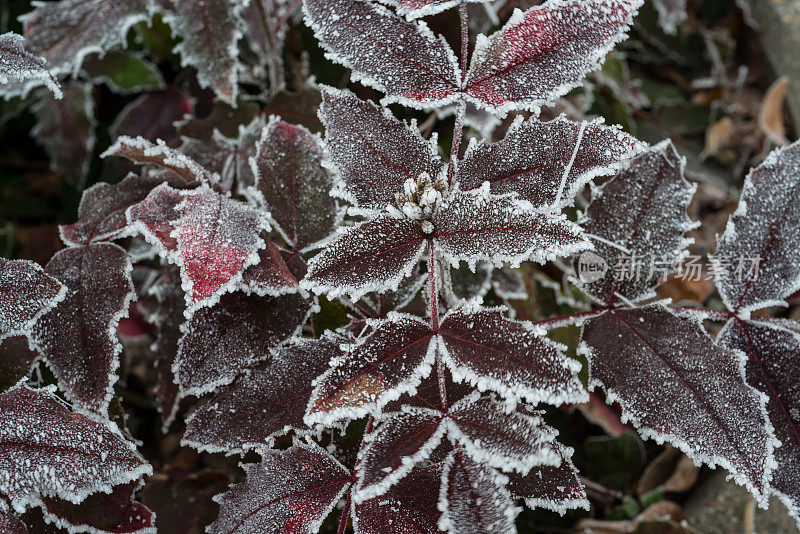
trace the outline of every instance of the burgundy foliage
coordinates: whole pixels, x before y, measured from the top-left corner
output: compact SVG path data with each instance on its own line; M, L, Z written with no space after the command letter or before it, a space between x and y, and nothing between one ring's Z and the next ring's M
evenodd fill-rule
M0 259L0 353L5 390L0 399L0 531L26 532L17 515L37 506L48 520L71 531L115 532L316 533L334 509L342 534L351 523L356 533L512 533L522 505L562 513L591 505L569 448L560 442L549 415L589 401L589 390L601 389L644 438L671 443L699 463L725 468L763 504L775 493L800 516L799 337L796 322L767 316L799 289L800 143L775 152L750 174L716 253L716 286L728 311L674 309L655 298L658 284L684 258L694 224L685 213L696 188L684 178L684 160L668 140L649 148L615 126L558 117L546 123L531 113L578 86L628 30L641 0L553 0L512 14L493 35L469 36L468 0L303 0L303 19L328 56L369 91L316 87L306 65L290 65L299 81L293 93L284 88L282 42L297 2L278 0L64 0L37 4L24 18L25 36L0 35L0 95L22 97L37 85L63 83L63 101L35 88L36 137L62 175L81 182L95 144L94 85L81 69L89 55L116 52L155 15L172 29L183 68L175 84L129 102L113 128L104 171L119 174L84 191L75 221L59 228L64 247L43 268L29 261ZM507 301L531 299L537 283L527 262L577 266L572 284L596 304L590 311L532 321L517 319ZM178 462L153 472L129 437L145 430L125 425L124 403L151 401L165 428L184 432ZM462 58L420 18L458 6L464 34ZM589 382L580 377L581 362L544 327L582 326L578 353L588 361ZM660 268L628 279L611 266L629 256L653 260ZM126 398L122 379L141 380L152 367L152 399ZM222 459L210 470L189 467L200 452L242 456L241 470ZM737 277L729 260L743 256L760 259L759 276ZM485 136L512 111L499 136L462 143L464 125ZM455 114L452 144L442 149L438 136L448 114ZM613 268L587 278L580 268L587 258ZM438 122L403 120L422 109L439 111ZM712 340L701 318L722 319L725 327ZM571 208L591 184L591 201L577 216ZM153 342L147 360L127 349L145 340ZM54 384L35 390L24 383L31 374ZM374 89L385 95L379 104L363 99ZM53 374L33 373L40 360Z

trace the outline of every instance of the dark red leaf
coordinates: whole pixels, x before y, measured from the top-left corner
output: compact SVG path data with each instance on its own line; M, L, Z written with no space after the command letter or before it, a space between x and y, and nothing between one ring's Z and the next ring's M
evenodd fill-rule
M404 406L400 411L381 414L380 424L366 439L367 445L359 455L356 471L358 483L355 498L356 502L362 502L384 494L411 472L415 465L427 459L444 437L446 426L440 424L444 416L442 412L433 409Z
M13 80L18 81L32 80L44 82L57 98L62 98L62 93L57 82L48 70L46 60L26 50L24 37L10 32L0 35L0 95L4 90L4 86Z
M542 508L556 512L563 515L567 509L583 508L588 510L590 505L587 499L586 492L577 470L570 459L573 453L572 449L554 442L554 447L561 457L562 463L558 466L536 466L525 476L515 473L509 474L509 483L507 487L512 494L525 500L525 504L532 509Z
M748 383L769 397L767 407L776 438L781 441L781 446L775 450L776 467L771 482L772 487L796 519L800 513L800 368L800 339L796 333L768 325L762 322L731 319L720 333L717 342L726 347L740 350L748 356L746 370Z
M402 280L410 275L416 267L423 253L427 236L416 221L384 214L347 229L309 262L307 275L301 284L317 293L326 293L331 298L347 294L357 299L369 292L383 292L387 290L397 290Z
M251 163L255 177L255 186L251 191L257 201L267 209L279 232L292 248L301 251L309 249L332 234L338 222L336 205L330 194L334 179L322 165L323 156L319 138L300 126L296 126L277 120L272 120L265 129L257 145L257 152Z
M459 261L465 261L472 267L479 261L488 261L496 264L509 263L516 267L523 261L543 262L575 253L588 247L589 243L578 226L557 214L549 215L534 211L529 203L517 199L515 195L496 196L491 194L485 183L480 189L464 192L456 189L440 205L433 219L434 230L431 235L440 253L452 265L458 265Z
M581 366L578 362L567 357L562 346L548 340L544 332L536 330L532 324L511 320L503 316L503 308L484 308L474 304L466 304L449 311L442 321L440 332L443 343L443 359L456 381L466 381L482 390L491 389L510 399L523 399L534 405L540 402L555 405L586 402L588 397L577 376Z
M9 499L15 510L21 513L29 506L41 504L44 497L57 497L77 504L90 495L99 491L109 493L113 486L138 480L142 476L153 472L136 451L135 446L122 437L117 427L110 421L68 411L53 393L54 388L33 389L20 384L0 395L0 489Z
M181 192L165 184L155 188L145 199L129 208L126 212L127 225L133 225L135 230L143 234L149 243L169 251L177 249L177 240L171 234L174 222L179 219L180 214L177 208L184 198Z
M135 501L133 494L141 484L137 480L129 483L116 486L110 494L102 493L95 493L89 496L79 504L74 504L66 500L47 497L43 498L45 515L59 527L72 531L77 528L83 530L89 527L94 532L104 532L117 534L134 533L153 528L153 513L145 506Z
M370 321L372 332L367 336L346 347L345 354L335 360L331 369L318 379L314 393L309 404L306 422L330 422L342 419L356 419L415 389L422 379L430 373L435 354L434 333L429 324L414 316L406 314L391 313L386 320Z
M12 336L0 339L0 391L3 391L17 383L22 378L29 376L40 357L35 351L30 350L27 337L23 336Z
M140 136L135 138L122 136L116 139L115 143L104 152L100 157L119 156L141 165L153 165L171 171L180 177L188 184L197 181L209 182L212 178L209 172L193 160L180 152L169 147L161 139L154 143Z
M260 235L262 231L270 230L265 215L249 205L220 194L205 185L189 191L177 191L167 186L159 186L143 201L128 210L128 221L153 244L160 245L169 261L180 266L187 304L193 312L196 308L212 304L225 292L235 289L241 281L244 270L259 261L258 251L266 245Z
M456 449L448 455L444 465L438 507L443 512L438 524L440 529L453 534L468 532L494 533L515 531L514 521L520 509L515 506L513 498L505 486L508 478L490 468L474 462L461 449Z
M437 522L440 514L437 508L438 496L436 489L440 483L441 471L435 466L417 466L407 475L383 495L355 504L353 517L354 529L358 534L384 534L391 532L410 534L428 534L438 532Z
M560 116L554 120L545 123L532 118L524 121L520 118L513 123L503 140L493 144L483 141L471 144L458 168L456 179L463 191L478 188L486 181L490 182L492 192L498 194L516 192L537 207L558 210L572 204L576 193L593 178L613 174L640 148L640 142L617 127L604 126L602 120L576 123Z
M396 119L386 110L368 101L361 100L351 93L323 86L322 101L319 113L326 130L326 146L333 164L339 172L341 179L334 193L359 208L366 210L383 210L386 206L395 204L397 194L402 192L407 179L415 179L424 174L434 180L440 177L444 167L439 155L436 142L424 139L413 122L409 125Z
M120 318L127 313L129 304L135 293L130 275L132 268L127 253L117 245L110 243L96 243L86 247L65 249L56 253L46 267L47 272L65 284L69 290L66 298L39 320L34 328L33 341L58 380L60 387L71 401L83 408L101 413L106 412L117 377L115 371L119 364L119 357L122 347L117 339L116 330Z
M149 18L146 0L65 0L58 2L45 2L33 5L36 9L20 18L24 25L24 34L30 51L46 58L51 66L59 72L78 72L83 60L88 54L106 51L125 44L127 33L132 26Z
M362 0L305 0L304 9L307 24L311 26L322 47L327 50L329 58L351 69L353 79L386 93L385 103L396 102L411 106L440 106L453 101L460 86L460 74L454 54L444 40L435 36L424 23L409 22L380 6Z
M270 349L293 334L306 319L310 308L310 302L298 294L276 297L236 292L224 294L214 306L199 309L183 327L185 334L180 342L178 354L173 365L173 371L184 395L201 395L231 382L241 370L270 356Z
M0 257L0 340L10 336L19 335L29 335L32 327L40 317L49 311L66 297L68 290L61 282L48 274L36 263L26 260L7 260Z
M686 210L697 187L684 179L685 160L677 152L671 142L665 141L652 147L632 160L629 166L596 192L580 223L589 235L598 237L594 240L595 250L587 254L592 258L599 256L608 267L604 274L593 272L582 273L583 259L578 259L577 268L581 288L602 304L613 303L620 295L630 301L641 301L655 296L655 288L659 280L667 275L684 256L686 247L694 241L684 234L697 226L687 217Z
M642 0L551 0L524 12L517 10L502 29L487 38L480 35L477 41L465 82L465 93L478 104L503 114L512 109L525 109L536 110L577 86L587 72L597 69L614 45L623 39Z
M760 166L754 168L746 178L737 211L730 218L725 233L720 237L715 259L718 267L715 272L717 289L729 310L742 314L752 310L770 306L783 305L785 297L800 289L799 233L794 230L800 226L800 204L797 200L800 193L800 143L796 143L771 153Z
M186 418L187 427L183 442L200 450L232 452L240 452L247 448L262 447L271 443L274 438L291 430L302 431L310 430L303 421L309 399L314 388L311 382L328 369L330 361L342 354L339 345L345 340L338 336L327 336L317 339L302 339L293 345L275 350L272 358L247 369L228 386L221 388L213 398L201 405Z
M31 130L31 134L47 153L52 171L62 176L77 189L81 189L86 178L95 143L95 133L96 121L94 117L94 100L92 96L92 85L72 80L63 85L63 99L56 100L47 96L38 100L31 108L37 119L37 125Z
M388 5L394 6L398 14L405 16L410 19L418 18L435 14L450 8L459 4L459 0L378 0ZM466 0L467 2L484 3L490 2L490 0Z
M149 177L130 174L122 181L114 185L102 182L94 185L83 192L78 212L78 221L72 224L60 227L60 233L63 241L69 246L80 246L89 244L93 242L109 240L120 236L129 224L126 218L126 210L131 206L140 202L146 198L150 191L163 181L154 177Z
M280 249L271 242L266 242L266 247L259 251L259 261L245 270L242 277L241 287L246 291L255 293L262 296L277 296L297 292L299 286L298 281L284 259Z
M509 411L509 407L493 397L483 396L475 391L451 406L448 412L448 436L451 442L464 448L464 452L480 463L509 472L528 473L533 467L541 465L559 465L562 459L553 447L557 432L545 424L541 416L542 412Z
M17 517L13 513L0 510L0 531L6 534L28 534L28 530L22 520Z
M230 190L235 182L240 191L256 182L249 159L256 155L256 146L260 139L265 125L264 119L259 116L246 125L240 125L234 137L228 137L216 130L210 139L197 139L184 136L179 150L183 153L197 162L204 168L219 175L224 188Z
M194 112L194 102L191 97L176 87L171 86L162 91L146 93L140 96L130 103L120 112L109 130L111 138L116 139L122 136L139 137L146 139L163 139L169 146L173 146L178 137L177 129L173 124Z
M345 491L350 481L350 475L340 463L318 446L296 443L289 450L264 450L261 463L243 465L247 475L246 482L233 485L228 492L214 498L221 508L219 518L206 530L210 534L226 534L237 531L273 534L316 532L325 518Z
M164 21L170 25L174 34L183 40L173 49L181 55L182 65L194 67L197 71L197 77L201 87L210 87L224 101L235 106L238 93L237 81L241 67L238 60L238 49L237 42L242 34L241 8L243 3L235 0L168 0L162 3L168 6L164 13Z
M628 310L613 309L587 321L583 328L583 343L589 362L591 388L603 387L608 402L619 402L623 411L623 421L631 421L643 436L661 442L668 441L696 460L728 469L738 483L747 486L760 500L766 497L772 469L774 440L767 418L765 397L745 383L743 355L716 346L696 322L678 318L660 304Z

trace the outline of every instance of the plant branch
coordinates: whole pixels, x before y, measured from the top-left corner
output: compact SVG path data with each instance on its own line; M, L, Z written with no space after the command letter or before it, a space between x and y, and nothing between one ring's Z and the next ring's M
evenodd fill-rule
M353 488L352 485L349 491L348 491L346 500L337 531L337 534L343 534L345 531L352 502L352 492ZM358 457L366 444L366 438L372 431L374 424L374 416L370 416L367 425L365 429L359 449ZM357 458L353 471L357 468L361 458Z

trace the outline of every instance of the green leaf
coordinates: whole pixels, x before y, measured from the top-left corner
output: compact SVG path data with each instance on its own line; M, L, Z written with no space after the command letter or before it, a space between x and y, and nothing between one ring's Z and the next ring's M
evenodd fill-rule
M122 94L128 94L143 91L149 91L161 89L164 85L164 81L156 65L152 63L139 54L125 51L110 51L103 56L93 55L85 61L83 67L94 83L105 83L112 91Z

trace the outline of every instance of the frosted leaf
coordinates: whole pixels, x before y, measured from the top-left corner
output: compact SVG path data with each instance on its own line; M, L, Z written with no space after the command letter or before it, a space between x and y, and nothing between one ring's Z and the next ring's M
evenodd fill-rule
M305 0L303 4L306 22L313 30L322 47L327 51L326 57L352 70L351 78L387 94L382 103L396 102L415 107L431 106L436 107L454 101L461 84L461 77L455 56L447 43L435 34L422 22L409 22L381 6L359 0Z
M257 364L238 376L231 384L220 389L215 396L194 410L186 419L187 427L182 442L201 450L216 452L238 452L271 444L274 438L291 430L304 431L309 430L303 419L315 379L328 369L330 360L342 354L339 345L343 340L336 336L325 336L318 339L302 339L292 345L275 350L272 359Z
M752 170L747 176L736 212L731 217L724 233L719 240L715 263L722 268L715 271L717 288L728 310L744 315L752 310L775 305L785 305L783 299L800 288L799 234L796 230L800 225L800 205L797 200L800 189L800 141L789 146L772 152L762 164ZM740 260L744 264L740 271Z
M482 396L477 392L473 392L455 403L448 412L448 438L454 443L464 448L465 453L477 462L509 472L514 471L525 474L537 465L560 465L561 457L554 449L553 443L558 433L546 425L541 416L541 412L524 413L520 411L510 411L508 406L488 396Z
M158 374L156 392L158 400L158 407L165 427L169 425L175 417L178 406L179 396L179 389L172 370L172 366L178 351L178 344L182 335L181 327L185 321L184 312L186 306L178 268L174 266L167 266L162 275L154 283L149 292L156 299L158 304L153 315L149 320L155 324L157 336L154 347L156 354L156 366Z
M438 507L442 514L438 524L438 528L452 534L459 534L469 532L492 533L511 533L516 532L514 521L520 510L514 503L512 496L505 486L508 480L505 476L486 466L474 462L462 450L456 449L449 454L444 464Z
M24 34L29 50L35 54L44 57L55 71L78 73L85 56L94 53L102 54L110 49L124 46L129 29L134 25L149 18L147 11L148 0L62 0L58 2L33 2L34 10L20 17L20 21L24 23Z
M384 214L370 220L345 229L340 235L308 262L308 274L300 285L318 294L326 292L330 299L347 294L356 299L369 292L383 292L387 290L397 290L402 280L410 275L416 267L424 251L426 236L419 224L413 221Z
M245 270L242 277L241 287L244 291L255 293L262 296L276 296L298 292L299 282L284 259L280 249L271 242L266 242L266 248L259 250L259 261Z
M27 507L41 504L44 497L57 497L78 504L89 495L99 491L109 493L114 486L137 480L142 476L152 474L152 469L136 451L135 446L121 436L116 426L109 421L70 411L56 398L51 388L32 389L24 384L19 384L10 390L0 395L0 489L9 499L13 509L21 514Z
M676 35L678 25L687 19L686 0L654 0L653 3L659 15L659 24L666 34Z
M332 177L322 165L322 152L319 139L303 127L291 125L279 120L272 120L264 130L261 138L257 145L257 153L250 161L255 181L254 191L258 199L269 212L280 234L293 249L301 251L307 250L333 233L338 221L336 204L329 194L334 183Z
M571 204L577 192L593 178L612 174L639 150L641 143L615 126L605 126L601 119L579 123L569 121L563 115L549 122L542 122L532 117L525 121L520 118L514 122L503 140L492 144L485 141L471 143L463 159L459 164L456 179L463 191L480 187L486 181L490 182L492 192L498 194L515 192L538 208L552 207L555 212Z
M20 334L25 335L29 334L37 320L64 299L67 293L67 288L55 278L46 273L39 265L34 262L26 260L6 260L0 257L0 339Z
M369 320L373 332L351 345L343 346L344 355L331 362L331 368L317 380L315 389L309 404L306 419L307 423L332 421L344 419L355 419L380 408L405 393L413 391L423 378L429 374L435 355L434 333L426 322L410 314L390 313L386 320Z
M31 107L38 121L30 133L48 155L51 170L64 177L67 182L81 190L86 178L96 139L95 134L96 121L94 115L94 102L91 85L72 80L63 85L63 99L57 100L47 97L40 99Z
M407 475L384 494L360 503L355 503L353 518L354 530L356 534L385 534L389 532L408 534L438 532L437 522L440 514L437 508L437 497L436 488L440 485L441 471L435 466L425 466L421 465L416 467Z
M446 10L459 5L459 0L378 0L388 5L395 7L398 14L406 17L409 19L414 19L432 15ZM487 3L492 0L466 0L467 2L482 3Z
M582 345L589 360L590 388L602 387L609 403L618 402L622 408L623 421L630 421L644 437L671 443L696 461L728 469L737 483L744 485L761 500L765 499L774 464L773 455L775 440L766 412L766 398L745 382L745 363L743 354L716 346L696 322L679 318L660 304L630 310L612 309L583 323Z
M428 458L444 437L446 427L440 423L445 415L437 410L404 406L401 411L382 414L379 427L366 438L367 444L359 455L356 469L357 487L354 497L357 503L382 495L412 471L415 465Z
M423 138L413 121L411 125L397 119L387 110L369 101L360 100L352 92L323 87L319 114L326 130L325 144L333 166L338 172L340 179L334 194L348 201L360 210L382 210L388 205L395 205L397 193L402 192L405 181L410 178L415 179L424 173L435 180L441 173L444 166L439 156L436 138L429 140Z
M124 237L124 231L128 225L125 213L127 208L145 199L152 189L161 184L161 179L131 174L117 184L99 183L92 186L83 192L78 210L78 219L75 223L60 227L60 234L64 242L69 246L80 246L89 244L93 242L109 240L119 237Z
M594 273L583 274L581 260L577 262L578 277L586 277L576 281L580 288L602 304L613 303L619 294L631 301L644 300L655 296L656 283L670 272L686 254L685 248L694 241L683 234L697 227L687 216L686 211L697 187L684 180L685 159L679 155L669 140L650 148L632 160L628 166L596 192L580 223L589 236L595 236L593 254L604 260L608 268L599 279Z
M31 53L25 47L25 41L22 36L12 33L0 34L0 95L3 91L3 85L8 84L11 80L20 81L31 79L43 81L53 93L57 99L62 98L62 93L57 81L48 70L46 60Z
M164 12L164 21L169 24L175 36L179 37L183 40L173 50L181 55L181 66L191 66L197 70L197 77L201 87L210 88L224 101L235 107L238 93L237 81L241 66L238 60L238 41L242 36L241 6L246 3L235 0L167 0Z
M556 512L562 515L568 510L579 508L588 510L590 506L584 486L580 479L578 472L571 460L573 450L554 441L553 447L561 457L561 464L557 466L536 466L526 475L521 475L517 473L510 473L507 487L512 494L525 500L525 504L532 509L541 508Z
M587 402L588 397L577 376L581 364L564 355L564 347L547 339L543 331L536 330L531 323L512 320L503 316L504 307L484 308L472 303L449 310L441 322L440 334L442 342L443 359L456 381L465 381L481 390L494 390L507 399L524 400L532 405L542 402L554 405Z
M0 510L0 531L1 531L7 534L28 534L28 531L23 521L10 512Z
M265 124L261 117L257 117L245 126L239 124L237 134L233 137L228 137L215 128L211 139L197 139L190 137L184 137L179 150L208 170L219 175L222 183L226 189L231 189L234 182L238 185L240 192L244 187L253 185L255 179L249 161L256 153L256 145L260 138Z
M510 300L527 300L529 297L524 280L519 270L513 269L506 267L493 270L492 277L492 287L496 295L506 302Z
M170 147L174 144L178 136L177 130L174 124L185 116L194 112L194 100L187 94L172 84L162 91L144 93L125 106L109 128L108 132L111 139L116 139L122 136L126 136L135 138L140 136L146 139L163 139Z
M746 374L748 383L768 397L767 409L776 437L782 443L775 451L775 460L777 464L770 483L772 488L786 505L795 519L800 522L800 380L798 364L800 360L800 339L797 334L759 322L731 319L719 334L717 342L725 347L740 350L747 355Z
M173 371L184 394L199 396L231 382L242 369L269 357L271 348L289 337L304 323L311 304L299 294L278 297L262 296L237 291L222 295L213 307L200 308L183 327L185 334L180 342L178 354L173 365Z
M155 533L154 514L145 506L135 501L133 495L140 485L139 481L132 482L115 486L110 494L100 492L91 494L78 505L66 500L46 497L42 499L44 504L43 509L46 521L54 523L57 527L65 529L70 532L91 532L95 534L110 533Z
M181 136L206 141L211 140L215 135L215 131L227 138L234 138L239 134L241 125L252 123L260 114L260 108L258 104L250 102L241 101L235 109L220 99L215 99L208 115L201 118L194 116L190 116L176 125Z
M29 376L36 366L40 358L39 354L30 349L27 337L16 335L0 339L0 391L5 390L17 383L21 378Z
M177 247L177 239L172 236L173 226L180 216L178 207L183 201L183 193L164 184L153 189L147 197L140 202L129 207L126 211L126 219L128 224L133 230L142 234L148 243L156 246L165 251L174 251Z
M122 346L117 339L116 330L120 319L127 314L130 301L135 297L130 273L132 269L127 253L120 247L111 243L96 243L86 247L64 249L55 254L46 267L47 272L65 284L69 291L63 301L39 319L34 328L32 340L57 378L60 387L72 402L85 409L105 414L112 395Z
M516 9L502 29L488 37L478 36L465 82L465 93L477 103L503 115L511 109L536 110L579 85L586 73L599 68L608 52L619 42L626 38L626 33L638 8L642 4L641 0L549 0L524 12Z
M443 201L433 219L434 230L431 235L440 253L454 266L462 259L473 267L480 260L492 262L497 266L507 262L516 267L523 261L545 262L560 256L567 256L590 246L579 227L560 215L549 215L534 211L529 203L519 200L513 195L494 196L489 193L488 183L479 189L464 193L456 188L449 197Z
M120 156L141 165L154 165L173 172L182 178L188 184L199 180L205 182L211 181L211 174L196 162L180 152L169 147L161 139L154 143L142 137L132 138L125 136L121 136L100 156L104 158L114 156Z
M161 246L168 260L180 266L187 303L192 312L198 307L211 304L222 294L238 285L245 269L259 260L258 252L266 245L259 233L270 229L263 213L248 205L220 194L205 185L190 191L177 191L165 185L155 188L144 201L129 208L128 217L130 223L154 244Z
M349 485L350 475L340 463L318 446L296 443L287 450L269 450L263 452L261 464L243 464L247 477L245 482L233 485L229 491L213 498L220 506L219 518L205 530L210 534L225 534L237 531L270 534L282 534L288 532L316 532Z

